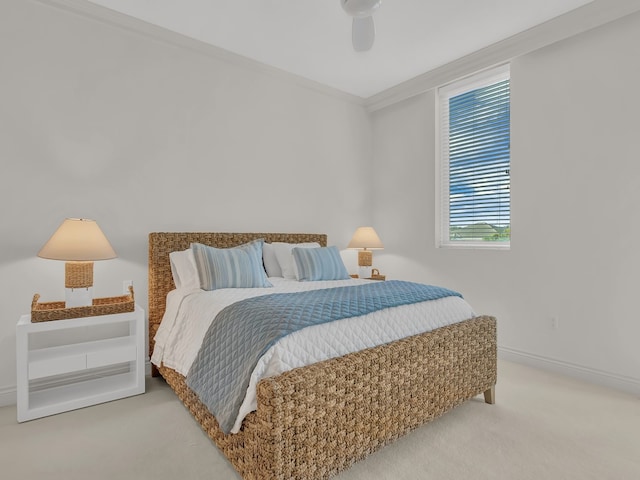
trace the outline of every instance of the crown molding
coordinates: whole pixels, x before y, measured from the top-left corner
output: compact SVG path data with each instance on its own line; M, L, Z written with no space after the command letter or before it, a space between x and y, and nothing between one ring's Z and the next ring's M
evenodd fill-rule
M590 3L525 31L427 72L367 98L365 102L365 108L370 113L445 84L483 70L507 63L512 59L631 14L640 10L640 0L595 0Z
M87 0L31 0L38 3L100 22L136 34L218 60L249 71L274 77L286 82L363 107L370 113L476 72L506 63L515 58L626 16L640 10L640 0L596 0L544 23L422 74L365 99L211 45L92 3Z
M252 72L277 78L282 81L348 102L360 106L364 106L365 99L285 71L243 56L149 23L141 20L84 0L31 0L37 3L89 19L139 35L215 59Z

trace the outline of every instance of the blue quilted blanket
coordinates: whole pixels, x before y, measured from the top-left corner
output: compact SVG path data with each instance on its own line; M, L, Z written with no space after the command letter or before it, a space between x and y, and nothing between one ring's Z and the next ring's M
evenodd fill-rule
M282 337L306 327L340 319L364 315L382 309L452 296L462 296L458 293L444 288L402 281L385 281L353 286L340 287L294 293L273 294L251 298L232 304L221 311L208 329L199 352L186 378L187 384L215 416L224 432L228 433L232 428L245 395L252 372L261 356Z

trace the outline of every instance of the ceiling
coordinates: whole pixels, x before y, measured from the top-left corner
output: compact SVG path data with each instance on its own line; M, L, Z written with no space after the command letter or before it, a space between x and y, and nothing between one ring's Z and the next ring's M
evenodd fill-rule
M375 13L376 41L369 52L355 52L351 45L351 19L343 10L338 0L89 0L94 3L237 54L359 97L367 98L387 89L586 4L590 0L383 0L380 9Z

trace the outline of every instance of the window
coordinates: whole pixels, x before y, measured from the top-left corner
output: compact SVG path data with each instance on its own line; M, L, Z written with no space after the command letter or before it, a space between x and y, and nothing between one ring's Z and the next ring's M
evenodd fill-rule
M438 163L440 174L438 246L510 247L510 82L508 65L440 88L440 158Z

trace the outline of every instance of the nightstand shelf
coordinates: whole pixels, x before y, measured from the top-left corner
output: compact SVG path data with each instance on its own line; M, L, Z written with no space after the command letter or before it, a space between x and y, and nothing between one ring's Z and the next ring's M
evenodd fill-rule
M145 336L144 311L136 305L135 311L119 314L35 323L31 323L29 314L22 316L16 327L17 348L18 422L25 421L134 395L144 393L144 368ZM102 338L76 343L37 347L51 337L71 337L102 328L98 335Z
M128 373L123 373L61 386L31 393L29 400L29 412L31 417L20 421L32 419L72 410L138 394L145 392L137 390L135 375Z

